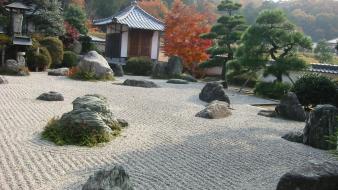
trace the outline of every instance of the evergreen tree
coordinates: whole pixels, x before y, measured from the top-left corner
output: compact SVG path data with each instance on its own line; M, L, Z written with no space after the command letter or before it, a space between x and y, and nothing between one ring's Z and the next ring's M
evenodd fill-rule
M311 38L296 30L296 26L292 24L281 10L266 10L261 12L256 21L244 34L242 40L242 45L238 50L236 55L239 62L244 66L253 70L264 68L264 75L266 76L270 74L276 77L276 81L282 82L282 76L285 75L289 77L289 71L296 70L303 70L306 66L305 61L296 56L296 52L297 48L311 49L312 45L312 41ZM272 64L267 64L270 60Z
M87 19L86 14L81 7L80 7L76 5L72 4L68 7L67 7L64 13L64 18L69 24L73 26L82 34L87 34L88 30L86 25L86 21Z
M241 38L242 34L245 30L247 28L245 24L244 17L238 14L238 11L241 7L241 5L230 0L223 0L220 4L217 9L225 14L219 18L217 22L212 28L210 33L204 34L200 37L207 39L211 39L214 41L214 45L206 51L211 55L211 59L203 64L201 66L206 67L216 65L222 65L222 78L224 81L224 86L226 89L228 85L227 82L227 76L226 78L227 70L227 61L233 60L237 45Z
M333 54L332 50L329 45L325 40L321 40L317 45L314 51L316 59L317 59L321 62L319 63L328 63L333 60L333 58L334 54Z

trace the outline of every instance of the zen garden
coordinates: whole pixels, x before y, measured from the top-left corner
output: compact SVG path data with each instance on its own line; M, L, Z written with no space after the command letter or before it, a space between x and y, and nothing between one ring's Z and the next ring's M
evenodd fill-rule
M94 0L0 0L0 190L14 189L131 190L197 189L227 190L338 190L338 1L332 0Z

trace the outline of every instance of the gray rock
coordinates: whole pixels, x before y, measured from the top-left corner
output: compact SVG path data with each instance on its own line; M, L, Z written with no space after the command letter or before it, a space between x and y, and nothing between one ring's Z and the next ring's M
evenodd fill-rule
M166 71L170 78L171 77L180 76L182 74L183 68L183 61L180 57L176 56L173 56L169 58L168 63L166 69Z
M180 76L180 80L181 79L191 82L198 82L198 80L191 75L189 74L184 73Z
M5 67L7 70L15 72L20 72L22 69L23 68L25 67L25 63L23 62L17 62L17 61L12 59L8 59L7 61L6 59Z
M331 143L327 142L327 137L333 135L338 128L338 123L337 118L338 110L335 106L329 105L319 105L314 108L314 109L310 114L307 120L306 121L306 125L304 129L304 133L303 142L304 144L309 145L316 148L327 150L336 149L338 145L329 144Z
M140 80L139 80L128 79L124 81L122 85L129 86L137 87L150 88L158 88L159 86L153 82L152 81Z
M279 105L277 105L275 109L278 115L284 118L297 121L305 121L306 117L305 111L299 102L299 101L295 93L291 92L290 91L287 95L282 98Z
M197 116L195 117L200 117L208 119L216 119L225 118L231 115L231 112L229 108L229 104L225 102L219 101L213 101L213 102L206 106L207 107L195 115Z
M152 77L155 78L167 78L169 77L167 71L167 65L168 65L167 63L159 62L155 64L152 71Z
M174 84L188 84L189 82L185 80L179 79L171 79L167 81L167 83Z
M73 100L73 111L63 114L59 121L62 126L72 126L74 131L81 131L81 126L85 126L89 129L97 131L99 133L105 133L110 134L116 129L120 129L121 126L117 119L115 118L110 109L105 98L99 95L86 95Z
M122 66L119 64L111 64L111 67L114 73L114 76L119 77L123 77L124 76L124 72Z
M69 68L61 68L57 69L49 69L48 71L48 75L53 76L68 76L69 72Z
M230 105L230 100L228 96L226 95L225 91L222 86L221 84L215 82L213 83L207 83L199 95L200 100L207 102L211 102L215 100L223 101L229 103Z
M326 162L324 163L307 163L299 168L293 170L289 172L282 176L277 186L277 190L338 190L338 165L334 163Z
M126 172L122 166L116 166L112 169L105 169L97 172L87 180L87 181L82 188L82 190L134 190L133 186L130 181L128 173Z
M126 120L122 119L117 119L118 122L122 128L130 126L129 125L129 124Z
M5 78L0 76L0 84L8 84L8 82Z
M297 132L290 132L286 134L283 136L282 137L283 139L293 142L299 143L303 143L303 133L299 131L295 131Z
M99 54L95 51L90 51L90 52L83 56L80 61L77 67L81 71L87 72L94 73L96 78L106 78L110 76L113 76L113 72L105 58Z
M37 99L39 100L48 101L64 101L64 98L62 94L57 92L49 91L51 92L41 94Z
M276 117L277 117L277 113L275 111L267 110L262 110L258 112L258 115L266 117L273 117L271 118Z

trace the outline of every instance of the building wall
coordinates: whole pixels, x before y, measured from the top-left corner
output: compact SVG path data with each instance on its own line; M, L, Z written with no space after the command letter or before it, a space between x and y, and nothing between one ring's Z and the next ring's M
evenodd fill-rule
M156 59L156 60L158 59L159 43L159 33L158 31L154 31L153 34L152 40L151 55L151 59Z
M121 57L128 57L128 41L129 33L130 32L126 31L122 33L121 49Z

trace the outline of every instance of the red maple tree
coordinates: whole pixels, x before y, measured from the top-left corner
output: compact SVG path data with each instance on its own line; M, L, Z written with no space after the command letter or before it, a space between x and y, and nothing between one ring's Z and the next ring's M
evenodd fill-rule
M167 4L161 0L143 0L139 2L139 4L145 11L149 13L153 16L159 19L163 19L168 12L169 10Z
M165 19L166 29L164 35L164 45L163 49L165 54L168 56L178 56L182 58L184 62L184 68L194 74L196 73L198 64L208 59L208 55L205 50L213 45L211 40L200 39L200 34L206 33L210 31L210 27L208 24L208 17L202 13L199 13L193 5L189 6L184 4L179 0L175 0L175 1L171 10L167 15Z

